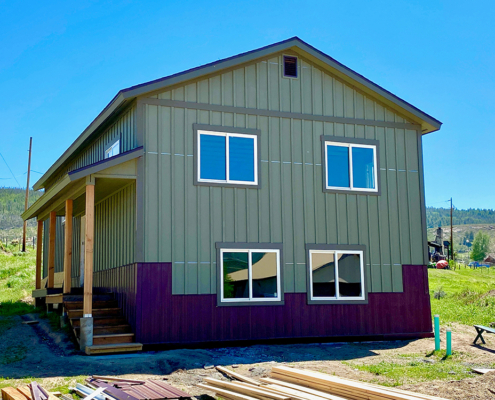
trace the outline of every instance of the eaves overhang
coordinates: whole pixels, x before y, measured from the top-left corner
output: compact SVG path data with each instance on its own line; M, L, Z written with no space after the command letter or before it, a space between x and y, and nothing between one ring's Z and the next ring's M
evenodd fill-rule
M32 189L37 190L43 188L48 179L73 155L78 148L91 139L96 130L109 118L113 116L129 103L138 97L162 90L168 87L180 84L190 80L217 73L254 60L265 57L271 54L291 50L304 56L324 69L326 69L371 97L377 98L385 105L403 115L415 123L421 126L422 134L430 133L440 129L442 123L438 120L351 69L319 50L310 45L297 37L289 39L254 50L197 67L175 74L124 89L119 92L104 109L62 155L34 185Z

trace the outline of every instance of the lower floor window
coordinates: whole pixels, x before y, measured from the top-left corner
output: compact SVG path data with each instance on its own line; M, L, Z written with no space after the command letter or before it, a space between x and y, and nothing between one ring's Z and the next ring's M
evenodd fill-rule
M220 249L221 270L223 275L221 283L221 302L263 301L281 301L280 264L280 250L276 249Z
M364 279L363 252L348 250L343 251L335 250L309 250L310 296L311 300L365 300L364 287Z

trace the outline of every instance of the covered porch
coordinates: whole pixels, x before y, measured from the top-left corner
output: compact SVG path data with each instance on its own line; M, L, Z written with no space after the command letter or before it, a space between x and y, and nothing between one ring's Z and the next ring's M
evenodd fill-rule
M38 306L44 303L50 309L57 308L67 322L71 325L82 350L89 354L142 350L142 345L133 342L134 336L121 311L121 306L104 282L94 286L94 274L134 263L134 237L136 218L136 200L137 158L142 155L142 149L137 149L67 173L47 189L44 195L23 214L24 219L37 218L36 278L33 294Z

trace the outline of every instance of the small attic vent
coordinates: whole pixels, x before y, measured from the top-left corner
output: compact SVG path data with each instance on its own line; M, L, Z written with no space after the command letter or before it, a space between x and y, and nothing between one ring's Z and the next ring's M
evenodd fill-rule
M296 78L298 77L297 70L297 57L289 56L284 56L284 76L287 77Z

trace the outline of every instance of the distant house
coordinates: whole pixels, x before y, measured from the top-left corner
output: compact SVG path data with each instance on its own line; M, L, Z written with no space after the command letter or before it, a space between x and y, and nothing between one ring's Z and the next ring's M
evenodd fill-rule
M482 261L486 264L489 264L491 266L495 266L495 253L489 253L485 259Z
M340 340L431 337L431 318L426 267L428 259L421 136L440 129L442 123L301 40L294 38L120 91L108 105L33 187L46 193L23 214L23 219L37 218L39 243L37 266L37 290L32 294L40 301L63 304L82 347L88 353L135 350L142 344L184 345L193 343L311 338Z

